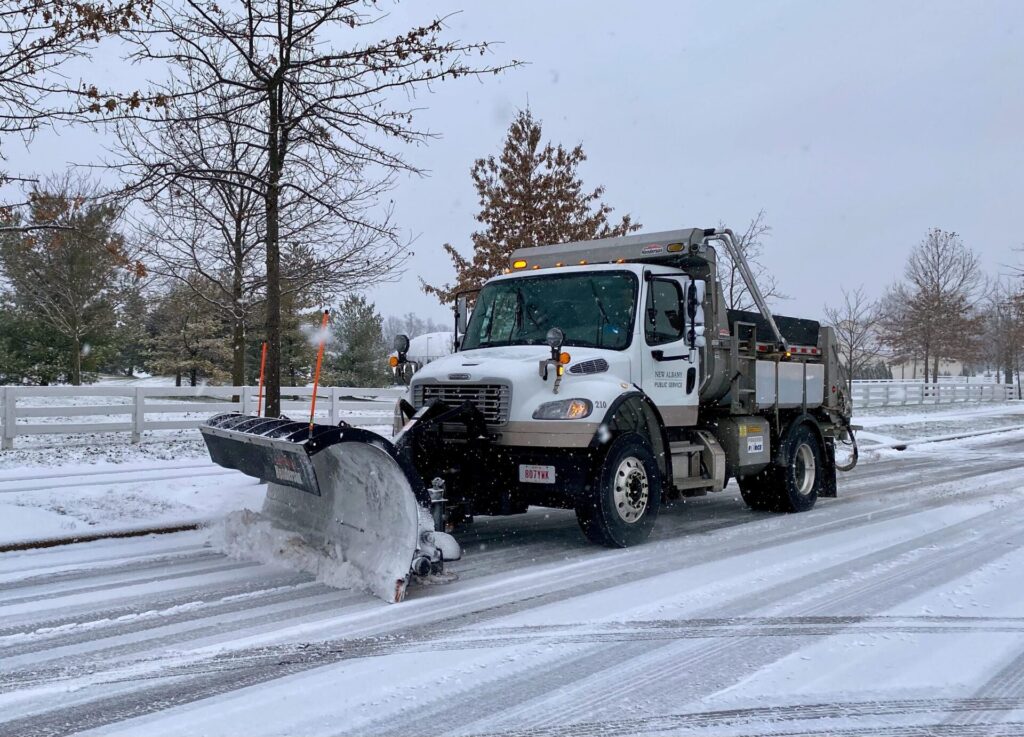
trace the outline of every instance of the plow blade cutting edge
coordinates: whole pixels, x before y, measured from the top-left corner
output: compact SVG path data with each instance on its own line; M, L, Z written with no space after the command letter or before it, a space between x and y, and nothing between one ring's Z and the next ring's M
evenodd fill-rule
M370 591L387 602L401 602L413 572L423 575L440 570L445 560L459 559L458 544L448 534L434 531L431 515L417 500L424 498L421 481L403 462L389 441L374 433L356 428L309 424L280 419L260 418L231 413L214 416L200 427L213 462L268 482L262 513L275 527L299 534L306 544L325 551L335 551L337 557L351 565Z

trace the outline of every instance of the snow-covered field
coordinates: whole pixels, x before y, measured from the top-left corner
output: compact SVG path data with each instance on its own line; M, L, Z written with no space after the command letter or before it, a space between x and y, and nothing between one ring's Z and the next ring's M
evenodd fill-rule
M585 545L571 512L537 510L512 518L481 518L459 536L466 552L452 584L412 587L408 601L390 607L357 592L331 589L300 573L225 557L208 544L209 532L197 531L0 554L0 734L501 734L505 735L768 734L1005 735L1024 733L1024 429L897 450L868 448L871 443L1024 425L1024 406L977 406L876 411L857 416L865 438L861 467L841 479L839 499L822 501L808 514L777 516L747 511L734 489L676 504L660 517L652 542L632 550L610 551ZM258 504L262 491L246 478L217 472L181 441L174 459L160 458L159 442L93 456L73 446L0 454L0 525L7 540L62 521L86 527L219 517L228 509ZM12 507L34 517L8 527Z

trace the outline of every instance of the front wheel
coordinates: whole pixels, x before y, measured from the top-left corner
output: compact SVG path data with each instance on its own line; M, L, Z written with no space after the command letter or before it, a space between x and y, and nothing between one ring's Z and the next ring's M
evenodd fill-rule
M611 445L602 462L595 472L583 497L576 506L577 520L586 537L594 543L610 547L627 547L641 543L649 537L659 511L662 492L661 476L650 445L644 437L635 433L628 433L618 437Z

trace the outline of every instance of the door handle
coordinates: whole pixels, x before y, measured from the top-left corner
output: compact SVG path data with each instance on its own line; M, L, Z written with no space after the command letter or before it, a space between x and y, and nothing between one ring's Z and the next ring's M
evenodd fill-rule
M665 356L663 350L652 350L651 355L654 360L661 362L669 361L684 360L689 361L689 354L684 354L676 356Z

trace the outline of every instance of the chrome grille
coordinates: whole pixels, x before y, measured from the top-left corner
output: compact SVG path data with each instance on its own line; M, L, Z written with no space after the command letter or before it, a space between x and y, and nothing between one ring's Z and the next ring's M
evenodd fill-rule
M480 411L488 424L504 424L508 421L510 404L510 387L502 384L436 384L424 383L413 385L413 402L416 407L421 407L436 399L454 407L469 401Z

